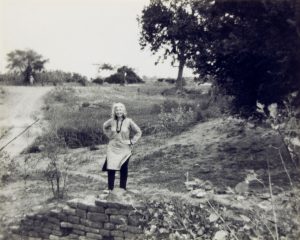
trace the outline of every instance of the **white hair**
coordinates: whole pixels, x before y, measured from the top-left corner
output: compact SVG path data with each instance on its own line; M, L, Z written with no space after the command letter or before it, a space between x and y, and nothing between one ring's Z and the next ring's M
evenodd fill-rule
M126 108L124 104L120 102L116 103L113 103L112 107L111 116L113 119L116 119L116 116L115 111L116 107L119 107L123 109L123 116L125 119L127 115L127 111Z

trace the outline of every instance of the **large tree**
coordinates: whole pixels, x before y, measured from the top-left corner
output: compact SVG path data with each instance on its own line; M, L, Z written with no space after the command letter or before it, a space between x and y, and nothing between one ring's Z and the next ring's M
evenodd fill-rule
M207 74L215 76L216 82L226 93L235 97L235 104L236 110L248 113L255 111L257 101L267 104L275 102L280 103L287 94L300 89L299 75L300 61L300 42L294 27L289 23L289 19L293 19L294 13L289 1L282 0L280 1L218 1L214 4L210 4L210 9L204 13L202 7L196 8L207 22L205 36L205 41L200 42L206 44L200 54L195 54L199 51L196 40L193 57L196 71L203 75Z
M161 58L165 59L168 57L172 57L172 65L178 64L177 88L182 89L183 85L183 70L186 64L190 59L192 54L191 48L194 43L193 39L198 38L201 33L200 29L196 30L199 26L197 17L191 5L191 1L181 0L151 0L149 5L144 8L141 15L138 19L141 29L140 44L143 49L149 45L152 53L162 53L157 62L158 63Z
M43 58L43 56L34 51L30 49L28 50L16 50L11 52L7 54L7 59L8 63L7 68L13 71L15 71L23 75L25 83L29 83L31 77L34 77L36 73L42 71L44 68L45 63L49 60Z

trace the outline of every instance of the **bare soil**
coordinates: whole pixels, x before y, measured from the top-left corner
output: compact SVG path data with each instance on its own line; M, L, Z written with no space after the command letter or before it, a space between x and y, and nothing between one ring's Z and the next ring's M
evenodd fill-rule
M298 164L291 161L286 150L282 148L285 164L295 188L291 188L289 179L278 153L272 146L278 147L283 146L282 141L276 132L264 126L255 126L243 120L230 117L214 119L194 126L179 135L171 137L159 134L143 137L134 149L134 154L129 163L129 170L128 189L149 196L157 194L168 196L183 196L190 200L202 202L212 200L238 212L242 211L246 214L255 209L264 211L268 221L272 223L272 205L276 205L281 223L281 231L286 231L281 235L286 236L293 231L287 227L300 222L295 215L296 211L292 209L294 205L290 198L299 195L300 176ZM18 168L15 174L1 186L0 197L0 232L5 233L10 225L15 223L28 213L37 211L61 203L52 199L50 186L43 177L43 171L46 166L41 153L34 154L21 154L13 157L18 164ZM106 173L100 170L105 158L106 145L98 145L98 150L92 151L88 148L69 150L68 153L73 160L68 173L68 186L65 200L76 197L84 197L88 195L98 195L101 190L106 189ZM14 116L18 116L19 111L24 114L19 119L29 119L33 111L40 108L42 96L48 92L48 88L32 89L28 90L25 88L19 92L19 101L24 101L29 97L34 98L35 103L23 109L21 104L15 103L19 110L12 111ZM193 180L194 178L209 182L211 187L204 198L194 198L186 187L185 182ZM255 172L260 182L252 181L249 186L249 192L242 194L235 193L235 186L244 181L249 171ZM272 204L269 189L269 172L270 174L274 199ZM18 147L18 152L23 148L29 146L25 144ZM15 105L11 102L6 113L8 117L8 110ZM268 172L267 158L270 164Z

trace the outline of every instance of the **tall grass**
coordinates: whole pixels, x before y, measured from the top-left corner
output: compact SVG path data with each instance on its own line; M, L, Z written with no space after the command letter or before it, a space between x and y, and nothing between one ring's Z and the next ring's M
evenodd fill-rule
M83 147L107 143L108 140L102 131L102 126L105 121L110 118L111 111L111 107L114 102L121 102L125 104L128 113L128 117L132 118L141 128L144 136L150 134L167 133L177 134L186 129L190 126L200 121L204 121L219 115L219 111L211 110L214 103L206 96L196 99L190 99L189 96L164 96L161 94L164 89L164 87L147 84L141 85L124 86L114 85L109 86L67 87L58 87L47 96L45 110L46 119L50 122L49 126L56 131L58 136L62 137L65 141L68 147L74 148Z

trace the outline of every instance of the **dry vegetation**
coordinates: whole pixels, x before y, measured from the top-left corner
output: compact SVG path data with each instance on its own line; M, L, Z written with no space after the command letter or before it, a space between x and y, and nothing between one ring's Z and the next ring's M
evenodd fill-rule
M102 133L102 124L110 115L111 102L122 102L127 106L129 115L141 126L144 134L141 140L135 147L129 168L129 190L141 193L148 208L143 212L147 239L297 239L299 235L299 187L300 177L298 164L290 159L288 151L283 151L284 167L281 157L273 146L282 146L282 140L276 131L265 125L256 125L245 120L235 118L225 115L227 106L221 98L211 102L209 97L198 94L198 98L191 101L191 95L180 96L172 94L168 96L160 94L168 89L167 85L146 85L118 86L60 87L51 92L45 103L44 112L49 124L44 136L38 139L32 149L37 149L37 153L25 153L14 160L19 165L7 166L13 174L6 176L2 184L1 199L1 229L4 233L9 226L22 218L23 214L45 208L51 204L57 204L73 197L82 197L89 194L98 195L99 191L106 188L106 174L101 172L101 165L104 161L106 140ZM47 182L45 176L49 162L47 155L47 147L52 136L64 141L67 147L58 155L57 164L68 158L68 169L60 169L65 175L66 186L63 199L57 200L53 198L51 187ZM245 179L251 179L248 185Z

